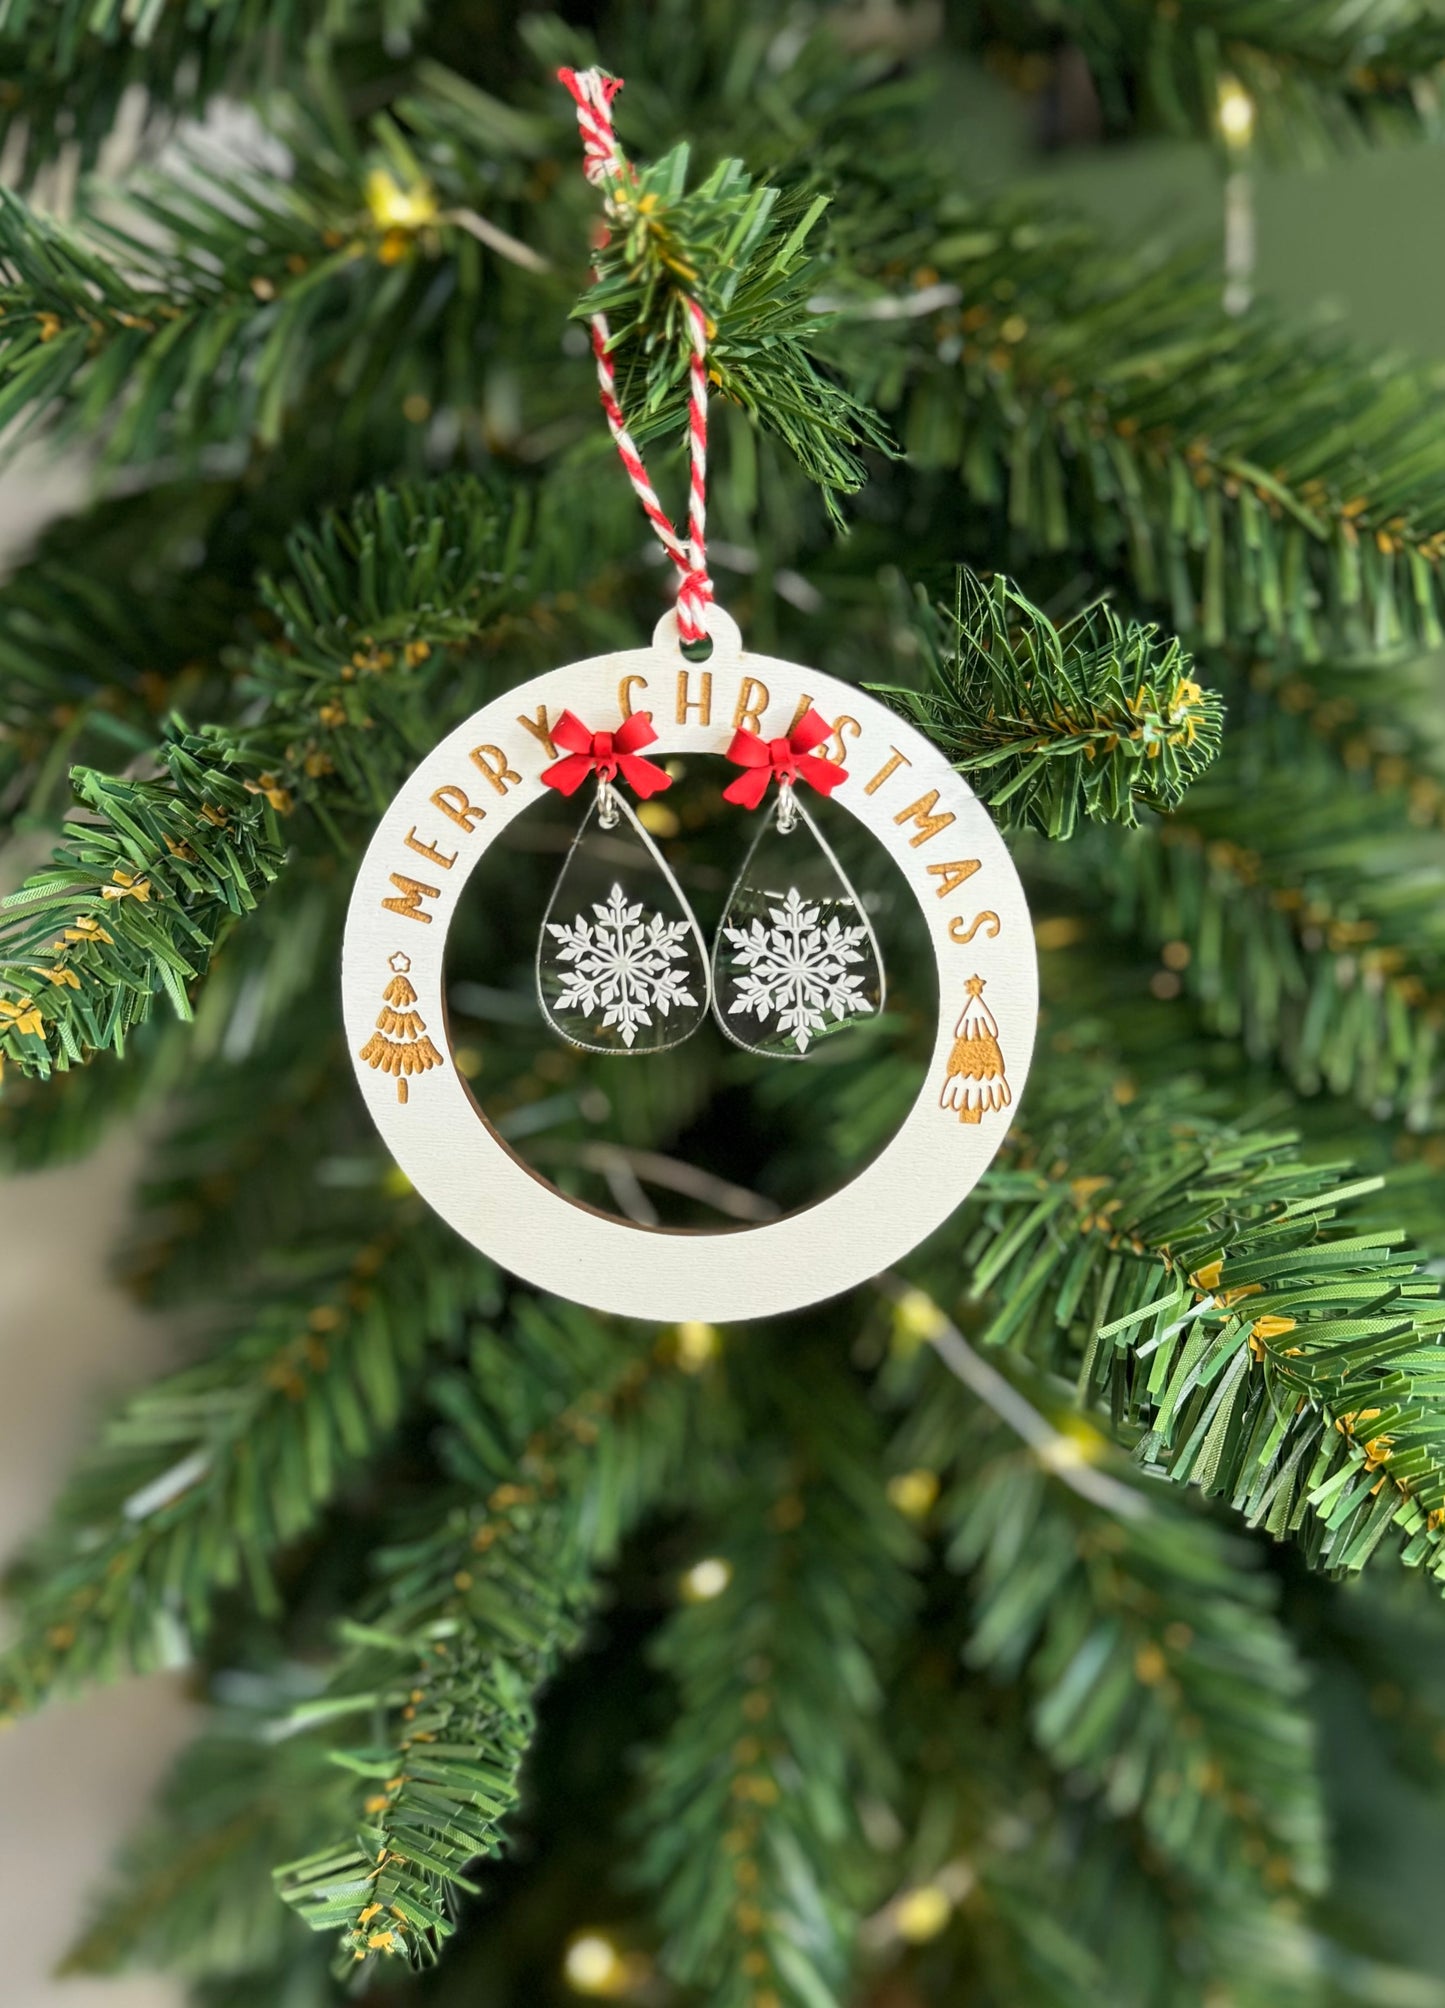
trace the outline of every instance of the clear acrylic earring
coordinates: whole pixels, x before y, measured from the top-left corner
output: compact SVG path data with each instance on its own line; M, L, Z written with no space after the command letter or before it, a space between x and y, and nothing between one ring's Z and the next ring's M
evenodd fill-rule
M706 949L697 920L678 882L616 783L619 777L644 800L671 785L671 776L640 752L657 738L647 713L634 713L614 732L593 733L569 711L552 727L552 739L565 755L542 773L542 782L569 797L595 775L596 794L581 822L549 901L538 941L536 975L539 1004L551 1030L571 1045L597 1053L647 1054L678 1046L696 1031L709 1010L711 991Z
M726 756L745 770L724 792L724 799L751 809L760 806L774 780L777 798L750 846L733 887L712 948L712 1007L719 1026L734 1043L767 1058L804 1058L810 1048L855 1019L881 1011L887 994L881 952L867 913L838 860L796 794L800 781L827 796L847 776L843 767L816 754L833 729L810 708L786 737L770 740L739 730Z

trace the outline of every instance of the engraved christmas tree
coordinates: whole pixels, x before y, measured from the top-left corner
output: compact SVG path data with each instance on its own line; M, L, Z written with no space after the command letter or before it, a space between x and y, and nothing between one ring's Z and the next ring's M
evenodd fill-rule
M426 1034L425 1024L414 1008L418 996L408 977L410 959L400 951L389 958L393 975L385 990L383 1007L376 1021L376 1029L358 1056L370 1066L395 1076L399 1103L408 1101L408 1076L443 1064L442 1057Z
M991 1011L981 998L986 981L976 974L966 981L967 1000L957 1026L939 1106L958 1111L960 1123L977 1124L985 1111L995 1111L1008 1106L1012 1099L998 1038L998 1026Z

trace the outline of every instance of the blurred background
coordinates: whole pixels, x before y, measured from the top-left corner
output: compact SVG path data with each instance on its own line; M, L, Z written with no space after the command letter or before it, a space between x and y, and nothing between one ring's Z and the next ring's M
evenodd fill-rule
M124 1238L128 1191L139 1161L138 1139L124 1132L76 1167L6 1180L0 1199L0 1547L10 1553L33 1531L96 1417L114 1393L154 1372L175 1350L166 1322L139 1312L109 1277L111 1252ZM5 2008L170 2008L181 1992L164 1981L58 1981L51 1970L80 1925L87 1892L188 1727L185 1677L175 1674L122 1683L41 1715L0 1738L0 1864L9 1920ZM1256 167L1252 179L1253 269L1245 281L1292 309L1330 316L1366 342L1436 356L1445 324L1445 262L1432 254L1445 202L1445 147L1423 144L1336 159L1318 169ZM959 62L951 77L953 115L980 182L1029 176L1060 188L1124 236L1212 237L1223 239L1226 197L1217 152L1200 142L1136 142L1118 151L1094 142L1095 114L1086 77L1010 75ZM0 478L0 547L7 563L22 554L50 514L69 505L83 485L84 469L28 455ZM35 860L15 847L0 857L0 878L13 884ZM64 169L42 188L42 199L64 208ZM221 137L244 138L244 123L216 121ZM69 1224L87 1223L79 1247Z

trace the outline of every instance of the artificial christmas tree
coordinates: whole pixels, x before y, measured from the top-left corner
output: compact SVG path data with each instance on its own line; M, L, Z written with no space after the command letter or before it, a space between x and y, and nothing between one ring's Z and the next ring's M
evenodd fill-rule
M9 1582L17 1626L0 1663L0 1714L16 1718L96 1680L186 1660L210 1713L72 1955L75 1970L171 1969L201 2004L703 2002L734 2008L947 2004L1237 2008L1445 2002L1434 1866L1445 1821L1445 1375L1440 1062L1445 811L1434 652L1445 638L1445 435L1437 383L1248 304L1238 225L1253 145L1295 156L1435 132L1445 32L1427 0L1357 8L1279 0L1021 0L953 9L615 3L564 18L475 4L144 10L0 0L11 188L0 204L0 420L92 454L96 491L0 587L0 814L40 864L0 922L0 1124L11 1164L52 1163L143 1106L154 1139L125 1270L156 1303L187 1307L196 1356L122 1404ZM368 1122L423 1125L442 1097L563 1220L627 1226L644 1252L805 1224L888 1155L917 1107L951 1148L999 1152L954 1216L869 1282L783 1318L639 1317L663 1256L606 1279L617 1314L586 1311L495 1266L464 1174L438 1220ZM681 735L606 839L608 881L552 918L583 927L640 855L660 855L692 922L687 1039L637 1054L550 1035L538 951L577 818L536 776L563 755L604 779L626 717L663 701L614 677L565 743L515 693L563 665L642 648L670 603L682 585ZM875 727L897 736L843 785L798 792L832 863L837 955L869 953L866 982L776 1066L753 1014L706 1013L752 833L809 758L842 765ZM1225 130L1232 249L1140 251L1035 192L975 173L955 109L981 76L1030 100L1051 140ZM343 1035L337 968L348 898L374 834L450 731L495 712L397 830L355 1037ZM607 99L626 153L604 243L559 70L601 63L629 81ZM1023 914L992 895L998 826L1029 891L1043 988L1036 1056L994 970ZM661 565L596 406L596 340L623 431L658 496L694 500ZM705 653L729 613L753 654L817 667L776 720ZM929 1227L949 1195L900 1175L885 1208ZM248 106L230 152L178 117ZM407 993L424 959L445 1017Z

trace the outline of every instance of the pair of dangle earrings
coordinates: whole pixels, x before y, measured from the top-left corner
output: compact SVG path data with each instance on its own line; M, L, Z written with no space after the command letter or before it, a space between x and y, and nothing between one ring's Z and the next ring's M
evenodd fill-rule
M736 877L710 953L685 894L621 788L645 800L670 787L673 777L642 752L657 739L647 713L632 713L615 732L592 732L569 711L551 729L563 756L543 772L542 781L570 798L594 775L597 786L550 899L539 939L536 970L539 1001L549 1025L565 1041L592 1052L644 1054L666 1050L692 1037L710 1011L733 1043L768 1058L803 1058L815 1043L854 1019L882 1011L886 989L881 953L863 904L797 793L800 782L828 795L847 776L841 765L818 755L833 729L809 709L786 737L770 740L739 729L725 755L743 770L724 792L724 800L754 811L777 791Z

